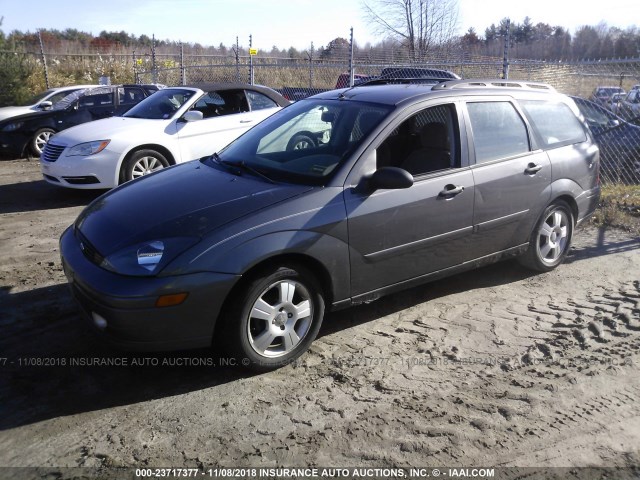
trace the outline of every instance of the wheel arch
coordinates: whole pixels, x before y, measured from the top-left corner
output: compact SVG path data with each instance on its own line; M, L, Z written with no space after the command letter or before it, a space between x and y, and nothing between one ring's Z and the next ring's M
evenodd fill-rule
M325 302L325 308L330 311L333 300L333 284L331 276L329 272L323 264L317 259L308 255L300 253L290 253L288 252L272 256L257 263L244 272L241 277L230 290L225 299L220 310L219 317L216 321L213 334L212 343L216 338L216 333L225 327L226 314L230 309L230 305L233 300L238 297L243 288L253 280L260 275L269 272L282 265L298 265L303 267L317 276L317 282L322 291Z
M116 172L116 176L117 184L122 183L124 174L123 167L126 163L136 152L147 149L157 151L165 157L171 166L177 163L174 155L168 148L162 145L153 143L147 143L145 144L137 145L129 149L124 156L121 157Z
M573 216L574 227L578 219L579 212L578 205L574 197L568 194L564 194L555 198L551 203L555 203L561 201L567 204L570 208Z

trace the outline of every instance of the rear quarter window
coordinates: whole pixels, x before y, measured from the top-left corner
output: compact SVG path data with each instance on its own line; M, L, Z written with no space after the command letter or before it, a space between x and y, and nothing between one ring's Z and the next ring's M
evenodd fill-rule
M542 101L532 100L519 101L530 122L539 134L540 140L543 148L554 148L579 143L586 141L586 135L584 127L569 106L561 102Z

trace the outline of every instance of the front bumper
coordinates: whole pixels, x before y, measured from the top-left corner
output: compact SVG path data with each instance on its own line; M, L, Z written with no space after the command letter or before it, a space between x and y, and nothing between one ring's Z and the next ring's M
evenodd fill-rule
M79 156L66 156L66 147L55 145L56 148L64 148L63 152L53 161L48 160L46 153L41 159L40 163L43 176L48 183L59 186L78 189L109 189L117 186L119 158L119 153L111 151L108 148L97 154L85 157Z
M0 154L16 157L21 157L25 152L30 138L18 132L12 133L0 132Z
M73 294L84 315L96 330L114 345L129 350L152 351L162 351L205 347L211 344L215 325L225 299L239 277L234 275L208 272L169 277L133 277L116 274L98 267L85 256L80 247L80 243L73 233L73 227L69 227L61 236L60 247L63 267ZM156 301L160 295L168 295L188 292L188 297L180 305L168 307L155 307Z

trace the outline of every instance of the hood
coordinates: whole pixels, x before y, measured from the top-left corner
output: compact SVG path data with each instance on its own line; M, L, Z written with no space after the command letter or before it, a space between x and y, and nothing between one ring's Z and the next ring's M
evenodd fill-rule
M80 143L106 139L112 139L122 132L126 133L127 138L136 138L135 132L138 131L150 132L148 131L162 132L172 120L162 120L144 119L121 117L110 117L74 126L56 134L54 143L58 145L65 146L74 145Z
M25 106L9 106L0 108L0 121L16 116L32 112L31 107Z
M33 111L28 109L19 114L0 121L3 124L18 122L27 122L34 119L38 120L44 118L51 117L60 112L55 110L39 111Z
M225 224L269 206L311 190L311 186L285 184L279 185L269 183L248 174L237 176L215 167L208 166L199 161L194 161L172 167L123 185L96 199L81 213L76 222L76 227L103 256L107 256L123 248L141 242L173 237L200 237Z

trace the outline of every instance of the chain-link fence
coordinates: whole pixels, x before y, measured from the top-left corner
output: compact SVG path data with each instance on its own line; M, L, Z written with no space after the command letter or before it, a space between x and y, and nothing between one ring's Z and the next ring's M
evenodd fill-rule
M180 50L175 53L141 54L46 54L50 85L62 85L92 83L99 77L109 77L111 83L158 83L172 86L208 82L251 82L271 87L293 101L327 90L387 75L406 77L442 75L438 70L449 72L463 78L501 78L504 70L503 59L498 57L471 56L459 49L440 52L419 63L410 62L400 49L373 53L361 49L352 54L347 50L329 55L314 54L312 49L300 58L288 58L240 55L234 52L226 55L185 54ZM601 176L604 182L640 184L640 58L590 61L558 61L511 59L507 69L509 79L544 82L569 95L595 101L578 103L589 124L601 149L602 165ZM34 73L43 67L44 56L23 54ZM33 74L26 79L30 91L43 91L42 76ZM617 89L625 94L612 97Z

